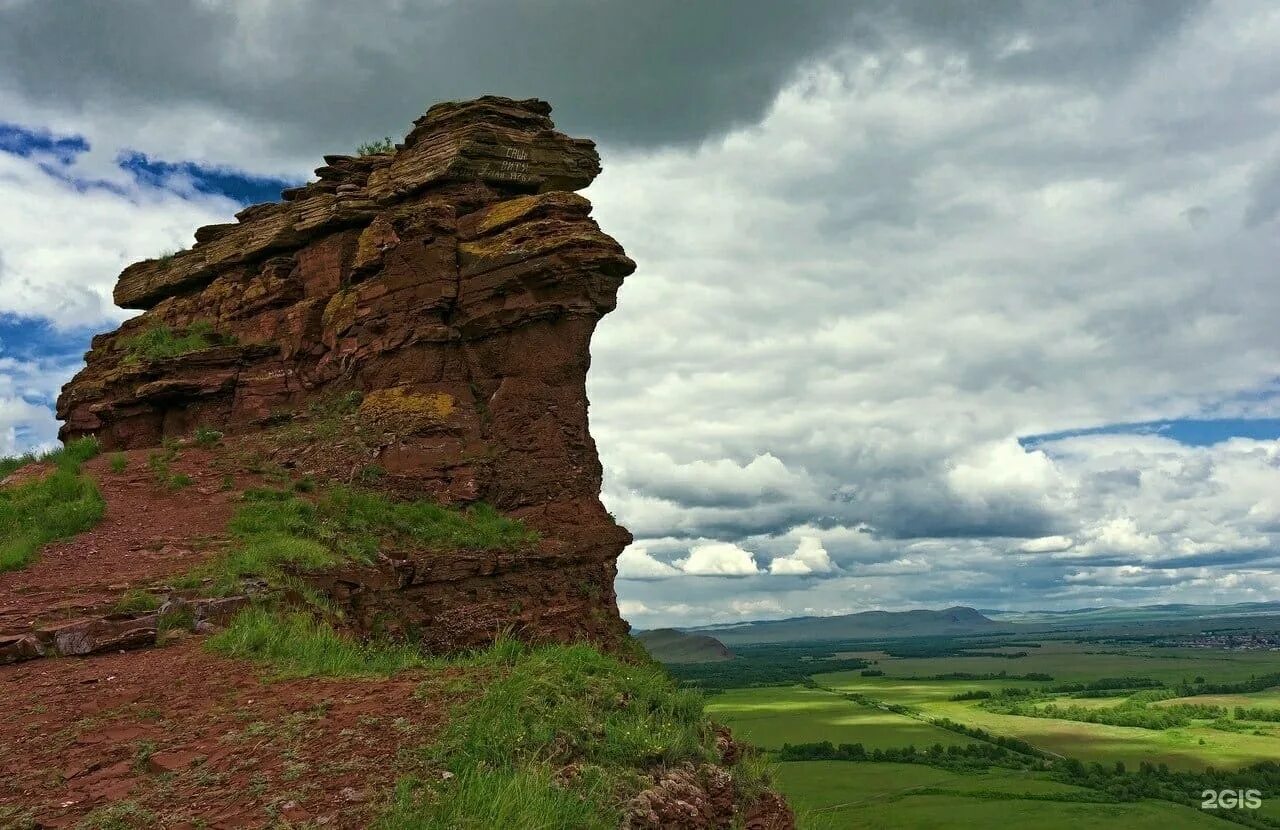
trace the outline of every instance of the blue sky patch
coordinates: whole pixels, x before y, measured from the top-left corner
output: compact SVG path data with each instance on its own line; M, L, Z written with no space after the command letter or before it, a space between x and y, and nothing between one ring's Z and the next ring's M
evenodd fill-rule
M174 163L150 158L146 154L128 150L118 157L117 162L140 186L174 190L181 194L187 187L202 194L226 197L242 204L278 201L281 190L298 185L302 182L281 178L257 176L226 168L210 166L188 161Z
M58 136L47 130L32 129L6 122L0 122L0 151L26 158L41 157L50 158L63 165L70 165L79 154L86 152L91 148L88 142L82 135Z
M190 161L172 162L154 158L135 150L124 150L116 157L116 163L139 187L171 191L186 198L194 193L227 198L243 205L278 200L282 189L299 185L301 181L286 178L255 175L229 168ZM31 159L48 175L70 185L80 192L98 189L125 195L126 189L116 182L79 176L73 170L76 158L91 149L89 141L81 135L57 135L47 129L33 128L0 121L0 152Z
M1182 419L1115 424L1020 437L1018 442L1025 448L1035 448L1047 443L1070 438L1097 435L1155 435L1173 440L1191 446L1209 446L1234 438L1248 438L1258 440L1280 439L1280 418L1259 418L1255 419L1225 418L1221 419Z

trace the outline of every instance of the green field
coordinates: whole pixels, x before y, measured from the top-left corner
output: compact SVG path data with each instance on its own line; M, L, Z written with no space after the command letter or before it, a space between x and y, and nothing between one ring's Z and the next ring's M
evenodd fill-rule
M730 726L738 737L759 747L776 750L784 743L801 743L826 740L834 742L862 743L867 749L896 747L912 744L923 747L942 742L943 746L968 744L972 739L946 731L909 717L862 705L822 690L794 686L790 687L764 687L730 690L710 698L707 709L713 718Z
M819 685L839 692L860 694L885 703L911 707L924 719L943 718L1023 740L1052 753L1109 764L1118 760L1133 766L1144 760L1178 769L1229 768L1280 758L1280 724L1251 724L1249 731L1222 731L1205 720L1181 728L1157 730L1012 715L987 711L973 701L950 701L958 693L977 690L994 691L1005 687L1044 689L1060 682L1085 682L1107 677L1143 677L1173 684L1203 679L1213 682L1231 682L1280 671L1280 653L1262 651L1132 648L1050 641L1019 659L988 657L893 658L881 653L860 653L877 660L876 668L885 672L885 677L863 677L858 671L814 675ZM1280 706L1280 692L1270 690L1238 695L1210 695L1153 704L1200 703L1228 706ZM959 672L974 674L1049 674L1054 681L986 680L931 680L926 678ZM1126 697L1074 698L1069 703L1090 709L1119 705Z
M874 661L871 669L812 674L806 684L730 688L708 699L709 712L742 739L775 754L779 785L797 808L804 828L935 828L1005 826L1087 830L1091 828L1188 828L1226 826L1221 818L1169 795L1119 797L1094 781L1062 775L1060 765L1071 759L1110 771L1138 771L1143 763L1197 774L1211 767L1223 772L1280 758L1280 723L1234 720L1235 706L1280 709L1280 688L1177 697L1187 685L1237 683L1280 672L1280 653L1046 641L1040 647L981 645L972 649L1010 654L1025 650L1025 657L955 655L894 658L882 651L833 650L830 655ZM1143 728L1067 719L1068 714L1085 720L1127 708L1184 707L1185 722L1165 728ZM866 755L845 760L779 760L784 744L816 746L822 742L859 746ZM1019 739L1043 754L1038 757L1017 749L1012 764L958 761L976 745L992 752L1002 739ZM1139 678L1142 682L1094 696L1059 685L1113 682L1115 678ZM936 744L959 755L894 764L899 755L872 756L873 751L924 753ZM1250 814L1250 821L1280 823L1280 791L1264 796L1262 808ZM1010 690L1027 690L1034 705L1022 715L1007 712ZM930 723L943 718L967 728L985 730L988 740ZM1204 717L1187 705L1224 707L1226 717ZM1132 688L1143 683L1165 687L1148 697ZM1052 703L1064 717L1031 717ZM957 694L986 692L992 699L952 700ZM1027 675L1049 675L1053 680L1015 679ZM938 678L957 673L978 676L972 679ZM803 658L819 669L823 657Z
M1089 798L1089 791L1047 779L1044 775L996 770L980 774L959 774L915 764L822 762L787 762L777 766L778 783L796 808L801 826L813 830L851 830L897 828L904 830L938 830L960 827L1034 827L1049 830L1091 830L1095 828L1136 828L1140 830L1166 830L1222 827L1222 822L1191 808L1154 801L1121 804L1083 803L1068 798Z

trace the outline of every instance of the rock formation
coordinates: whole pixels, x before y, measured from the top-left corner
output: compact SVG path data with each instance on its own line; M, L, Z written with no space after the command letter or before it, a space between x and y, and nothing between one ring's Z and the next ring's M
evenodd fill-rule
M126 267L114 291L116 303L143 313L93 341L86 368L68 383L57 402L64 440L95 433L106 450L154 446L203 428L221 431L229 444L303 476L352 482L459 506L482 500L538 530L540 541L519 552L415 556L325 575L316 581L360 629L409 628L429 646L444 649L482 642L508 627L532 638L612 640L625 631L614 598L615 559L630 539L598 501L602 470L588 429L585 384L591 334L634 264L589 216L590 202L575 194L601 171L594 143L555 132L546 102L488 97L431 107L394 151L362 156L326 156L316 181L284 192L282 202L247 207L233 223L199 228L192 249ZM137 347L147 338L183 338L186 347L157 355Z

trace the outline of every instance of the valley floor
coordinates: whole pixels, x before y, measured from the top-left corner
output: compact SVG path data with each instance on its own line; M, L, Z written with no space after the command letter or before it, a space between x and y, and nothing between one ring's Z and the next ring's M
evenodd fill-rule
M777 764L779 785L797 809L801 827L906 830L1000 826L1048 828L1188 828L1229 826L1225 819L1257 827L1280 826L1280 790L1260 792L1260 807L1201 810L1195 776L1217 769L1202 785L1206 790L1229 787L1231 771L1280 760L1280 679L1266 679L1280 672L1280 652L1151 647L1147 645L1047 639L1033 647L998 648L987 642L971 648L984 654L1017 653L1023 656L973 656L960 647L936 657L895 657L881 650L832 649L829 659L863 658L868 669L811 673L799 683L713 690L707 710L742 738L768 750ZM1164 728L1140 728L1074 719L1132 711L1188 713ZM994 742L1033 754L1010 754L1015 763L964 764L965 751ZM1143 798L1139 771L1153 779L1177 779L1189 797ZM805 666L821 666L820 643L796 651ZM1037 711L1056 705L1058 718L1009 713L1021 703ZM761 654L776 671L787 652L762 646ZM707 667L711 682L724 683L724 667ZM1068 758L1082 762L1077 775L1063 774ZM844 744L849 759L823 761ZM739 648L740 659L752 660L752 650ZM914 763L896 762L905 751ZM1087 691L1089 685L1119 688Z

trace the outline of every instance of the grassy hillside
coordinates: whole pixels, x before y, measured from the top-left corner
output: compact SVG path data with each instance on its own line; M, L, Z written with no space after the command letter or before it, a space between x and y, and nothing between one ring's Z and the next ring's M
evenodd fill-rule
M689 663L723 661L733 659L734 655L721 641L709 635L688 633L669 628L642 632L636 635L635 639L639 641L653 658L663 663Z

